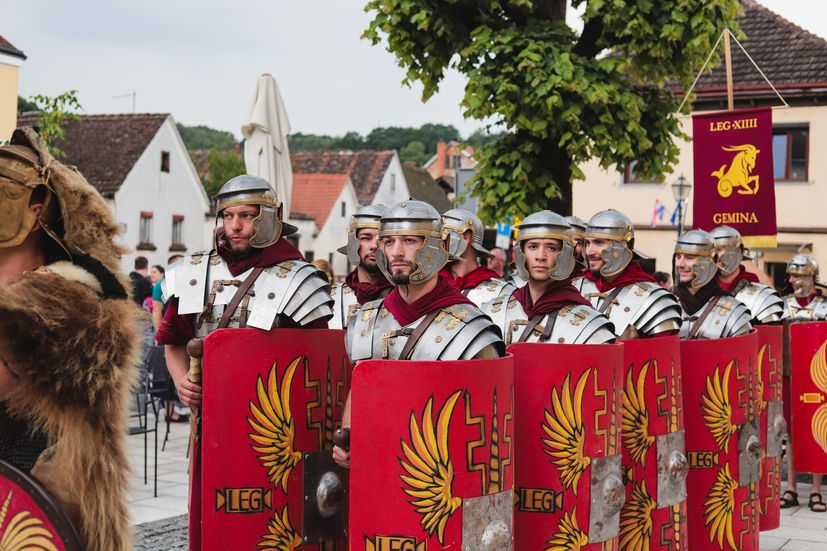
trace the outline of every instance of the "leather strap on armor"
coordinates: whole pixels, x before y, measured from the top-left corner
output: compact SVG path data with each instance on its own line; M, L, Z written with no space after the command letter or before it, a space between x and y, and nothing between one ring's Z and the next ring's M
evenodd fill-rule
M692 339L696 338L705 320L718 304L721 297L721 295L715 297L707 303L700 316L696 320L687 338Z
M618 286L613 289L605 298L605 300L598 310L600 313L605 314L612 304L614 300L624 287Z
M416 328L410 337L406 342L400 354L399 359L402 360L409 360L415 346L420 340L424 333L434 320L441 310L441 308L437 308L428 313L420 324Z
M735 296L751 283L745 279L741 279L732 290L731 292L732 296Z
M218 327L220 329L228 327L233 314L260 274L264 271L264 267L256 267L250 274L241 284L231 300L225 309L219 322ZM246 326L246 319L245 322L240 323L241 327Z

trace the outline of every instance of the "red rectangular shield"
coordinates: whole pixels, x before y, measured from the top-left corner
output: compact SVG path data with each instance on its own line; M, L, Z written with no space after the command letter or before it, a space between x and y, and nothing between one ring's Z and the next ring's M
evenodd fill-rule
M811 323L795 323L790 326L791 350L791 390L793 462L796 471L822 473L827 471L827 404L827 322L813 322Z
M783 417L782 390L782 365L784 327L778 325L761 325L756 327L758 342L758 357L759 390L761 397L759 402L760 420L760 436L765 455L761 463L761 479L759 497L760 527L761 531L771 530L780 527L781 442L786 432L786 424Z
M681 362L683 377L684 416L694 421L686 424L686 447L689 464L687 507L688 532L691 548L742 551L758 551L758 487L762 451L760 446L758 405L757 336L754 331L744 336L711 340L685 340L681 342Z
M615 549L617 545L619 513L624 497L622 478L613 474L603 477L601 473L620 472L620 451L622 345L579 345L522 343L509 346L508 350L514 357L516 408L515 490L517 494L515 513L515 550L556 549L580 549L584 550Z
M740 232L747 246L775 247L777 231L775 211L773 154L772 149L772 113L770 108L698 114L693 115L694 187L694 227L706 230L725 224L735 228Z
M365 551L464 549L511 549L513 491L513 378L512 357L498 359L438 362L375 360L359 362L354 371L351 399L351 481L349 542L351 551Z
M344 345L344 331L338 330L279 329L268 333L253 329L227 329L214 332L205 339L203 363L203 424L201 440L201 540L203 550L252 549L291 549L303 544L308 549L321 549L321 541L329 541L338 521L341 535L346 525L340 513L320 523L304 495L312 493L322 470L333 472L344 484L346 477L330 464L332 447L332 434L339 426L348 388L349 364Z

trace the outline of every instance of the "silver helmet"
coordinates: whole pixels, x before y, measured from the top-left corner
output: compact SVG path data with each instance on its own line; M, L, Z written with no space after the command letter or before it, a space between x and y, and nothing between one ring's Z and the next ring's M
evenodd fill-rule
M359 243L357 237L358 230L369 228L378 230L380 226L380 221L386 206L379 204L365 206L360 208L351 216L347 236L347 245L338 249L339 253L346 254L351 265L357 267L361 264L361 259L359 255Z
M564 218L571 225L571 232L575 239L583 239L586 230L588 225L585 221L580 218L576 216L568 216Z
M591 217L583 237L591 239L604 239L611 243L610 247L601 253L601 257L604 262L599 273L605 277L612 277L622 272L627 267L634 257L632 246L634 238L634 228L629 218L625 214L612 209L599 212Z
M549 272L549 278L557 281L564 280L571 276L575 266L574 253L574 240L571 233L571 226L563 216L548 210L543 210L527 216L519 225L516 239L517 245L515 249L515 262L518 275L524 280L529 280L529 273L526 263L526 259L523 249L526 241L539 238L555 239L562 241L562 248L557 257L556 265Z
M465 252L467 245L464 239L464 232L470 230L472 234L471 246L477 251L486 255L490 255L490 251L483 247L483 240L484 228L481 219L473 213L465 209L451 209L442 215L443 228L446 232L448 239L448 250L451 255L455 257L459 257Z
M250 245L255 248L264 248L273 244L283 235L289 235L296 232L297 228L282 221L282 205L275 192L265 179L251 175L240 175L229 180L222 186L215 198L217 217L221 217L223 211L227 208L243 205L256 205L260 206L260 214L252 221L255 232L250 241Z
M424 237L424 245L416 251L414 268L409 277L410 282L415 284L426 281L437 274L445 265L449 258L440 215L436 209L426 202L415 200L406 200L395 204L385 209L380 222L380 227L378 236L380 240L386 236L399 235L410 235ZM380 246L376 251L377 264L381 272L388 280L392 281L389 263Z
M720 271L727 276L738 270L744 257L743 250L743 243L741 235L737 230L728 226L724 225L712 229L709 233L713 239L717 250L726 249L722 252L719 252L718 259Z
M788 262L786 270L787 274L794 276L799 279L792 285L795 296L808 297L815 291L815 284L818 280L819 270L819 265L813 257L803 254L797 254Z
M696 229L684 232L677 240L675 250L675 254L696 255L698 259L692 269L693 277L689 284L693 287L698 288L705 286L708 283L716 276L717 268L715 261L716 251L714 239L708 232Z

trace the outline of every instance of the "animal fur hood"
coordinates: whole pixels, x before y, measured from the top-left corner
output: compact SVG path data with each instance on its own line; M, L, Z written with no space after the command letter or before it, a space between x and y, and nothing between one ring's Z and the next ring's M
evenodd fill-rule
M131 548L131 529L126 501L129 466L125 448L128 398L135 380L139 334L136 326L141 310L127 297L127 277L117 272L121 251L112 239L120 231L105 200L75 169L64 166L49 155L32 129L17 129L11 142L27 145L38 152L61 207L64 246L71 253L71 260L58 261L26 274L8 286L0 288L0 349L5 363L19 381L7 402L10 412L29 420L35 429L45 433L50 444L31 472L68 511L88 551L125 551Z

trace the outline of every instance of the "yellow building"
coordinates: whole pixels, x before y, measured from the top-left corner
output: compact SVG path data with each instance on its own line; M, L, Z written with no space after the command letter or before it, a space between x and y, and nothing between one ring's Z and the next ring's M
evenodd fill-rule
M8 140L16 125L18 101L18 91L19 69L26 57L22 52L16 48L0 34L0 142Z
M758 266L783 287L785 263L798 251L814 255L827 275L827 124L827 41L800 28L751 0L743 1L744 13L739 25L748 38L741 43L790 105L787 109L733 41L732 59L736 110L762 106L783 106L773 110L773 149L778 235L777 248L753 250ZM601 169L596 161L584 165L586 180L573 185L573 213L586 220L597 211L613 207L631 217L636 229L636 248L655 258L658 270L669 271L677 229L669 220L677 204L670 185L682 174L690 182L694 182L692 142L681 142L679 162L663 183L645 182L635 177L633 165L609 173ZM722 65L702 77L695 88L696 96L693 108L696 112L726 110L726 88L725 71ZM651 228L656 200L665 206L666 215ZM684 132L692 137L691 117L680 117ZM692 205L690 200L685 219L685 227L692 227Z

